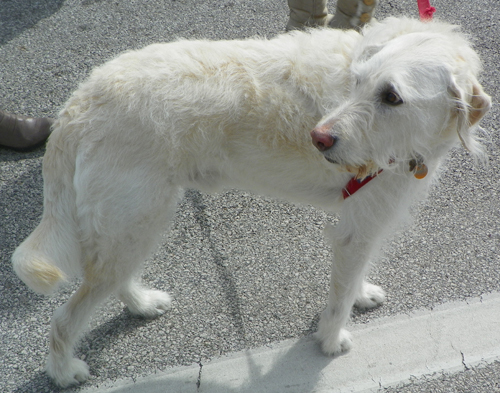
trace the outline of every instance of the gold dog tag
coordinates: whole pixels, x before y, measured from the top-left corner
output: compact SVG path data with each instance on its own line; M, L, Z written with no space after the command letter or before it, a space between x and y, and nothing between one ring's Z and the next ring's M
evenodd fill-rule
M428 172L428 169L426 165L422 162L421 161L416 159L412 159L409 163L410 169L413 173L415 178L420 179L424 179Z
M422 179L425 178L428 172L428 168L427 167L424 163L419 163L421 164L417 164L414 169L414 177L418 179Z

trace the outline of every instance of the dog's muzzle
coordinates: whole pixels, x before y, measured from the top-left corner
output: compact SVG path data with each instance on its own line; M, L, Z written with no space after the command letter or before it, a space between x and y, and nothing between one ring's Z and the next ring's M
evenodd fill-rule
M331 133L332 129L332 123L315 127L310 133L313 145L321 152L326 160L331 163L340 165L344 170L355 175L355 179L363 179L371 175L375 175L379 172L380 168L370 161L362 165L350 165L341 162L331 157L331 154L324 154L329 150L333 148L339 141L339 137Z

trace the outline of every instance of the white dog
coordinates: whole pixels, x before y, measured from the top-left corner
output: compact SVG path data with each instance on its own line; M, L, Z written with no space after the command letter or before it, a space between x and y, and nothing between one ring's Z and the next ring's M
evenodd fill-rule
M94 71L69 100L55 124L43 162L44 190L44 213L40 224L12 255L16 273L31 289L47 295L64 279L80 274L84 279L79 289L53 316L47 372L61 387L84 381L89 375L87 364L73 357L73 347L95 307L114 291L133 313L150 318L162 314L170 305L170 297L164 292L144 288L134 277L173 215L183 188L195 188L211 192L230 187L250 190L341 213L338 225L327 232L334 250L328 306L321 316L316 336L326 354L338 354L351 348L351 338L344 328L353 304L367 308L383 303L384 290L363 280L372 254L378 250L383 236L404 214L413 200L422 197L447 151L460 142L477 157L483 153L474 131L491 102L477 81L481 63L458 28L443 23L391 18L367 28L362 32L321 29L291 33L268 40L254 39L239 41L184 41L154 45L122 55Z

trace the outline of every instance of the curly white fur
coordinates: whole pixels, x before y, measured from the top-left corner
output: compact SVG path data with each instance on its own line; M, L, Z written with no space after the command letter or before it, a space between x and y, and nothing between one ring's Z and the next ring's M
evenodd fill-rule
M152 317L162 314L170 305L169 295L142 287L133 277L155 245L159 235L172 217L183 187L214 191L229 187L238 187L340 212L340 223L326 231L334 250L329 300L316 335L326 353L335 354L350 348L350 335L343 328L354 303L361 307L373 307L384 301L383 289L362 281L371 257L379 248L381 239L404 214L415 197L425 192L447 150L461 142L476 155L482 154L473 131L491 104L478 82L479 59L457 28L443 23L392 18L368 27L362 32L321 29L291 33L268 40L253 39L241 41L184 41L154 45L124 54L95 70L68 101L54 127L43 162L44 190L44 213L40 225L17 249L12 257L16 272L28 286L41 293L51 293L62 279L80 274L84 277L81 287L53 316L47 371L61 387L86 380L89 370L83 361L73 358L73 347L95 306L115 291L135 314ZM344 201L341 191L354 172L366 173L385 170L361 190ZM429 168L429 175L421 181L414 177L408 164L417 158ZM310 130L313 136L335 141L318 152L311 142Z

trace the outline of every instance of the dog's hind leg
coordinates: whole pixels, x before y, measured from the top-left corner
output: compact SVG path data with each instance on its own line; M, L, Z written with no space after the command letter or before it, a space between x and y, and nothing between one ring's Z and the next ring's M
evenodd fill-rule
M166 293L144 289L134 282L132 277L137 274L143 262L153 250L161 233L174 213L179 194L178 189L165 187L157 192L151 192L152 186L145 183L135 187L120 183L121 189L114 188L115 194L101 198L100 205L88 198L80 204L79 222L81 227L82 247L85 262L83 268L84 277L82 285L68 301L54 313L50 338L50 351L47 367L47 372L59 386L65 386L84 381L89 375L87 365L82 361L73 357L73 347L96 307L112 293L117 292L133 312L148 316L158 315L168 307L170 299Z
M88 254L83 270L83 281L81 285L66 303L55 311L52 320L50 336L50 350L46 370L57 385L64 387L84 381L89 377L88 366L82 360L73 357L73 349L80 335L84 330L95 309L110 295L119 289L123 282L127 281L141 263L140 258L144 259L150 249L149 239L145 241L143 237L151 234L147 231L137 231L138 235L136 238L125 237L125 233L130 233L122 230L111 237L107 234L94 232L82 245Z
M122 285L119 290L118 296L121 301L126 304L130 312L135 315L147 318L154 318L162 314L170 308L171 303L171 299L168 293L157 290L145 288L135 279L130 279L127 283Z
M121 294L120 298L126 302L132 312L151 317L161 314L168 307L170 300L168 294L158 291L153 291L142 288L132 280L132 276L137 272L143 261L151 251L159 231L158 219L155 223L149 222L146 230L136 230L136 237L124 236L132 232L124 230L118 237L115 231L113 239L103 234L96 240L100 245L86 246L92 250L97 249L96 255L85 264L83 283L67 303L56 310L53 317L50 338L50 350L47 366L47 372L59 386L65 387L76 383L85 381L89 375L87 365L82 361L73 357L73 348L96 307L110 295L114 292Z
M64 387L84 381L89 377L89 369L86 363L82 360L73 357L73 348L75 344L86 325L96 306L100 304L103 300L111 294L113 287L109 282L91 282L84 280L81 286L72 296L69 301L55 311L52 319L50 337L50 350L46 368L47 372L57 385Z
M354 305L361 309L369 309L377 307L381 305L385 300L385 291L379 286L363 281L360 291L357 297Z
M148 318L154 318L161 315L170 308L171 303L171 299L168 293L154 289L150 289L141 284L134 271L134 273L122 281L117 291L118 298L124 303L132 314ZM150 243L150 245L145 247L145 252L144 259L156 242L150 239L156 239L161 230L171 222L173 218L180 192L176 188L171 191L172 195L163 206L154 209L154 222L149 223L146 229L143 224L140 230L136 232L135 237L142 233L145 244Z

